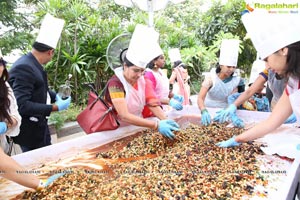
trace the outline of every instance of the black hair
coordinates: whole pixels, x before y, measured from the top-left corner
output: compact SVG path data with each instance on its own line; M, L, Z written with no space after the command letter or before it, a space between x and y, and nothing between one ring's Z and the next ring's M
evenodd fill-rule
M124 64L128 67L134 66L134 64L127 59L126 55L125 55L123 63Z
M221 66L218 62L216 65L216 71L215 69L216 73L220 73L221 71ZM234 72L233 73L229 76L233 76Z
M6 67L6 63L7 63L1 56L0 58L0 64L1 64L5 67Z
M285 47L289 48L288 49L287 60L287 65L288 65L286 73L287 76L294 76L298 78L300 78L300 41L296 42Z
M220 64L218 62L216 65L216 70L215 71L216 73L220 73L221 69Z
M0 65L4 65L4 69L1 77L0 78L0 121L8 120L9 123L13 123L13 122L9 114L10 108L10 101L8 97L8 88L6 84L7 79L8 81L9 76L8 72L6 68L6 62L2 59L4 58L0 58Z
M187 66L181 61L179 60L177 61L175 61L173 65L173 69L174 68L180 65L181 68L182 66L185 70Z
M40 52L46 52L46 51L54 49L54 48L51 47L45 44L37 42L34 42L32 46L33 48Z
M160 55L156 57L148 63L146 67L152 69L153 69L155 65L155 61L159 59L161 55Z

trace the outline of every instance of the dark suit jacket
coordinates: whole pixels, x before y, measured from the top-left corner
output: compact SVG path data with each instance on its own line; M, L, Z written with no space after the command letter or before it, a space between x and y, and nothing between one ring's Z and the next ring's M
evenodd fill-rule
M49 92L51 99L52 104L55 100L56 93L48 89L47 73L32 54L31 52L26 55L24 55L15 62L9 72L9 82L14 92L17 101L19 112L22 117L22 121L20 129L20 134L16 137L14 137L14 142L21 145L33 149L45 146L51 144L51 141L46 117L49 116L52 110L52 105L46 104L47 98L47 92Z

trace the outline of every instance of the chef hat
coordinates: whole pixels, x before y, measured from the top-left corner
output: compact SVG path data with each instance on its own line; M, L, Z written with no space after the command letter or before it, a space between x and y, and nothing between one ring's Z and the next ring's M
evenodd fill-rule
M169 57L171 62L173 63L177 61L182 61L180 51L178 48L172 48L174 49L170 49L168 52Z
M221 45L220 52L219 63L220 65L233 66L237 66L239 46L239 40L235 39L223 39Z
M249 79L248 83L250 84L254 82L257 78L258 77L260 72L261 72L266 68L266 64L265 61L257 59L258 60L256 60L253 62L251 70Z
M37 42L44 44L51 47L55 49L57 45L59 39L64 25L64 20L56 18L51 15L47 13L42 22L40 30L37 38L36 41Z
M272 14L264 12L256 12L254 11L250 13L249 12L242 15L242 21L251 39L253 44L262 60L264 59L273 53L286 46L295 42L300 41L300 31L299 14Z
M163 52L158 43L159 35L159 33L152 28L144 25L139 24L136 26L130 41L128 50L126 54L126 58L132 63L136 66L144 68L146 68L147 64L156 57L162 54L163 54Z

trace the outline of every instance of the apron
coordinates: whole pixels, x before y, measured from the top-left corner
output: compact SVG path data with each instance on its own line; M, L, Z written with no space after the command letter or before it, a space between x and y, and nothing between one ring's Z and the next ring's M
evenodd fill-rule
M161 69L158 69L158 71L153 71L151 70L152 73L155 78L156 82L156 87L154 89L157 96L157 98L162 99L169 99L169 80L167 76L163 73ZM164 111L167 111L171 108L167 105L162 105ZM148 70L150 71L150 69Z
M300 81L291 77L289 79L289 84L290 86L287 86L287 89L290 95L289 96L289 97L293 112L295 115L297 119L297 123L300 124ZM292 86L296 87L297 88L291 88L294 87Z
M142 112L145 105L145 81L143 76L140 77L137 82L138 86L138 90L137 90L131 85L127 82L123 74L123 67L119 67L114 70L115 74L119 79L123 85L126 93L125 99L127 103L127 105L128 111L132 114L137 116L142 117ZM120 120L121 126L124 125L129 125L129 124Z
M273 96L271 103L271 108L273 109L278 101L282 95L286 84L286 79L284 79L280 80L276 79L275 74L276 73L271 70L268 70L268 83L269 87L272 92Z
M158 98L167 99L169 95L169 80L167 76L163 73L161 69L160 69L156 72L151 70L156 80L156 86L155 91Z
M189 84L184 82L184 75L185 75L180 66L178 66L173 70L175 71L177 76L176 75L177 82L173 84L173 93L175 94L179 94L183 96L184 98L183 105L189 105L189 97L190 91L186 89L189 89L189 86L188 88L184 85Z
M229 95L232 94L233 90L238 87L238 85L240 81L240 77L234 76L229 82L225 83L221 80L215 72L211 72L212 79L213 83L213 85L209 91L208 92L205 99L205 106L207 107L220 108L226 108L228 105L228 100L227 100Z

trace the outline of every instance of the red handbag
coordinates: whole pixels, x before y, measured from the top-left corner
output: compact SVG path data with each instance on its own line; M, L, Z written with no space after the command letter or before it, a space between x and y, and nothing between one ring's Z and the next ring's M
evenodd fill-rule
M117 117L113 109L113 107L108 105L101 97L101 95L95 98L94 92L90 92L89 97L89 102L87 106L77 117L77 121L81 128L88 134L96 132L104 131L109 130L113 130L117 129L120 125L120 124L117 119Z

